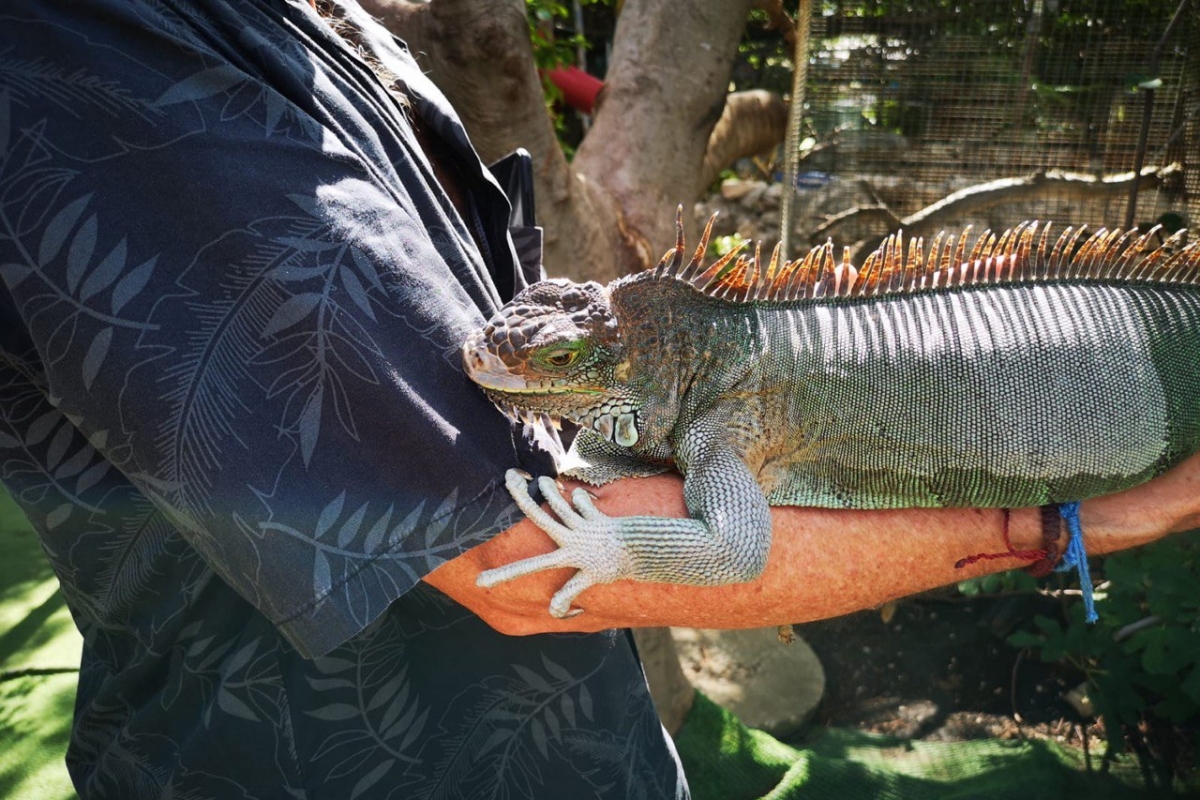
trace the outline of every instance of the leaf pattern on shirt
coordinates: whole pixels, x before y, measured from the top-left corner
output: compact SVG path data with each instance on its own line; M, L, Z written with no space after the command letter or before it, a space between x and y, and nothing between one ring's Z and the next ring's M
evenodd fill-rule
M77 114L80 107L91 106L109 114L134 114L146 120L150 119L143 103L117 80L106 78L93 70L55 63L42 53L30 58L3 58L0 63L0 127L0 145L6 145L12 132L8 124L11 120L10 110L12 101L24 103L35 97L54 104L69 114Z
M0 266L0 276L12 291L30 279L41 284L35 292L26 287L22 310L30 325L45 329L42 357L54 364L66 358L78 359L82 382L89 390L105 361L116 328L144 330L147 324L119 315L124 306L145 288L154 270L155 256L135 266L127 264L127 239L103 236L98 215L92 208L92 194L77 194L72 190L73 171L56 165L38 137L45 125L38 125L38 132L23 133L9 149L0 151L0 240L15 257ZM83 319L94 324L81 326Z
M510 673L490 678L480 687L474 687L461 705L451 707L462 732L447 739L451 754L438 764L438 771L447 777L434 797L457 798L517 798L542 796L553 789L546 785L545 761L560 758L568 741L580 727L593 722L594 703L586 682L603 668L603 664L594 665L591 670L577 677L544 655L539 669L517 663L510 664Z
M405 764L421 763L418 754L431 710L420 698L408 678L402 645L397 642L380 640L369 630L341 654L317 659L313 663L317 674L306 676L305 680L317 693L321 704L303 710L304 714L319 720L342 723L337 730L319 741L312 755L314 763L329 780L348 780L350 798L358 798L394 771L399 773Z
M367 45L409 89L430 133L443 137L473 201L471 220L462 220L434 179L394 98L302 0L95 0L87 5L15 1L0 21L0 476L37 531L85 642L69 761L81 798L217 798L682 797L686 790L624 633L506 638L419 579L514 522L518 513L499 481L506 466L550 469L550 460L509 427L462 375L458 345L501 301L494 277L516 269L504 234L507 212L448 106L402 47L352 8Z

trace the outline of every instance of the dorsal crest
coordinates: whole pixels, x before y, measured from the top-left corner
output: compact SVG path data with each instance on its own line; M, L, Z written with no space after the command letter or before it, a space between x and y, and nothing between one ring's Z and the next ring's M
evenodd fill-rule
M972 242L970 226L957 236L939 233L927 247L922 238L905 242L902 231L890 236L858 268L850 263L847 249L837 260L832 242L818 246L796 261L782 261L778 244L764 265L759 247L751 257L745 253L745 242L709 265L704 262L716 214L710 217L695 251L687 261L681 207L677 212L677 242L651 271L655 277L679 279L707 296L733 302L782 302L805 299L867 297L952 287L1043 281L1090 280L1200 284L1200 242L1187 243L1187 230L1179 231L1160 245L1159 227L1146 232L1101 230L1086 236L1084 228L1066 228L1061 235L1051 235L1051 226L1028 221L997 236L987 230Z

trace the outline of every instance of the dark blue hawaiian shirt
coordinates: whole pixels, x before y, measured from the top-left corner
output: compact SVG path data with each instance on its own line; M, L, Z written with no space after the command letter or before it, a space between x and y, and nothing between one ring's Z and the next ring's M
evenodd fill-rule
M345 9L355 37L340 36L302 0L9 0L0 6L0 477L36 527L86 643L68 765L81 798L247 799L686 797L677 761L654 712L627 632L506 638L419 580L433 568L512 524L517 515L498 478L511 465L546 472L555 442L533 429L513 429L463 377L459 343L524 282L507 230L508 205L470 146L457 118L401 45L354 7ZM439 186L410 119L449 157L470 211L461 215ZM403 102L379 77L397 77Z

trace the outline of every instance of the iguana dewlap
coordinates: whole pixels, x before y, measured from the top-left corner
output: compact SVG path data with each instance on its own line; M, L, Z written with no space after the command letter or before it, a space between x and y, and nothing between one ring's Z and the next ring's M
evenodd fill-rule
M656 268L607 285L550 280L525 289L463 347L468 375L507 413L567 418L583 427L572 449L578 463L565 473L593 484L675 468L683 474L690 519L604 516L581 491L568 504L548 478L538 484L558 521L531 500L523 476L510 472L506 484L520 507L561 546L551 554L484 572L479 583L488 586L543 569L568 566L579 570L553 599L552 614L568 615L573 597L593 584L622 578L706 586L751 580L764 569L771 538L770 505L878 508L929 506L1025 507L1080 499L1125 489L1159 474L1200 448L1200 244L1183 245L1185 232L1152 249L1152 234L1067 231L1058 238L1030 223L996 237L984 234L967 253L967 237L938 237L928 249L893 236L856 271L824 245L794 263L732 254L705 266L711 222L689 262L681 235Z

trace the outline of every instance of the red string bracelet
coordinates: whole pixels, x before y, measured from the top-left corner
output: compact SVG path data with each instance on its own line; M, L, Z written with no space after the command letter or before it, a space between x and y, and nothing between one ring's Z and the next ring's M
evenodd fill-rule
M1059 541L1061 536L1062 518L1057 505L1045 505L1040 507L1044 550L1045 555L1039 560L1027 566L1027 571L1035 577L1044 577L1054 570L1061 556Z
M1006 550L1002 552L981 553L962 558L955 563L955 568L959 569L982 560L991 560L1005 558L1015 558L1033 562L1030 566L1030 570L1041 569L1043 564L1049 561L1046 571L1047 574L1057 560L1058 550L1057 545L1053 544L1053 558L1051 548L1051 540L1047 532L1045 515L1043 512L1043 537L1047 545L1046 549L1028 550L1016 550L1011 543L1009 530L1011 513L1009 509L1004 508L1002 530L1004 543ZM1054 542L1058 539L1059 533L1056 526L1054 533Z

